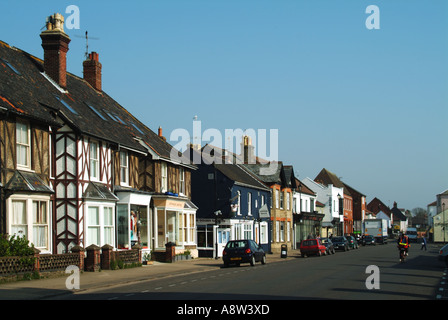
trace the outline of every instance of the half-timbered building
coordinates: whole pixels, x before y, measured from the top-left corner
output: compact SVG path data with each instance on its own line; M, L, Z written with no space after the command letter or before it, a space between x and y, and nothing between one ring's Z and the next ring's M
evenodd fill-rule
M63 16L56 14L47 19L46 30L40 34L44 55L43 60L0 41L0 115L2 204L0 213L2 233L24 235L39 248L44 247L44 233L47 237L45 251L59 253L67 252L75 245L88 246L92 244L100 246L108 244L118 249L129 249L137 243L147 250L165 249L165 244L175 241L177 250L188 249L194 253L196 247L195 222L196 207L191 201L191 171L194 167L171 159L170 154L172 147L161 134L156 134L102 90L101 65L98 54L92 51L84 62L82 78L66 71L66 60L70 39L63 29Z

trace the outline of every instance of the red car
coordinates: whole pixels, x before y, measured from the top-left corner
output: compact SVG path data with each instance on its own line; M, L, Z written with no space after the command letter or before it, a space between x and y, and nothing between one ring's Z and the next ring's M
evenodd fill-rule
M300 249L302 257L305 257L311 255L318 255L316 256L326 255L327 250L325 246L321 243L320 239L308 239L302 241L300 247Z

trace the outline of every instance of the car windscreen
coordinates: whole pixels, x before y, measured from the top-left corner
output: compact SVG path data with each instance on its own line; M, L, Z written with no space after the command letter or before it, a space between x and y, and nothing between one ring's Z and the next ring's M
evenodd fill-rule
M237 248L245 248L247 246L247 242L245 241L231 241L233 242L229 242L226 246L228 248L232 248L230 249Z
M317 244L316 240L304 240L302 244L304 246L310 246L315 245Z
M342 237L336 237L332 238L332 241L335 242L343 242L344 240L344 238Z

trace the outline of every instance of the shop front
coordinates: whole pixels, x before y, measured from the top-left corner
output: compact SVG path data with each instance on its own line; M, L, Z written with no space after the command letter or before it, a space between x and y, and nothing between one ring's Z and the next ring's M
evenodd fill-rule
M299 248L301 241L310 237L321 237L322 220L325 214L320 214L316 212L303 212L299 214L293 214L294 220L294 230L295 242L296 248Z
M122 250L128 250L138 243L141 246L143 251L148 251L152 249L151 242L152 235L153 233L151 229L151 209L150 204L152 195L148 193L132 190L122 189L115 192L119 200L117 204L117 249Z
M176 254L183 253L188 250L193 257L197 257L196 224L196 214L197 208L188 198L166 195L153 195L153 215L154 231L153 246L155 251L164 251L168 243L175 243Z

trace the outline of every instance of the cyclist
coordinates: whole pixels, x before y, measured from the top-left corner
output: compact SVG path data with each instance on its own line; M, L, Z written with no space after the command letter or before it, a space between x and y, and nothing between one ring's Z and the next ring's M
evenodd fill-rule
M399 252L401 248L404 248L406 257L408 254L408 250L410 246L409 238L408 238L404 232L402 233L401 233L397 241ZM401 254L400 256L400 261L401 259Z

